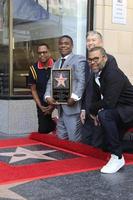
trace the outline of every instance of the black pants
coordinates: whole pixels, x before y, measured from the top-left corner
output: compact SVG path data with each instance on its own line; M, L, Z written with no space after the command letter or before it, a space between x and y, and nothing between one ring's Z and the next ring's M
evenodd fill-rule
M48 133L55 130L56 126L56 122L52 119L51 115L44 115L44 113L39 109L41 108L37 107L38 121L38 132L43 133Z
M89 117L87 117L85 123L82 125L81 130L81 142L95 147L102 147L103 145L103 130L101 126L95 126L93 120Z
M117 155L119 157L123 156L122 155L123 150L122 147L122 142L123 136L125 132L128 125L124 124L121 119L116 109L106 109L108 110L103 110L99 112L98 116L101 124L104 130L105 138L105 142L108 149L111 153Z

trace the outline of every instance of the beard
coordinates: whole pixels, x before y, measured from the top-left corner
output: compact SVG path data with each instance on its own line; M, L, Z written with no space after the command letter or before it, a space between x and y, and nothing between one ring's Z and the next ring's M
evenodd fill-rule
M93 69L93 71L92 69L93 73L97 74L100 70L98 69Z
M97 67L92 69L93 73L97 74L98 73L101 71L102 71L102 70L105 66L106 62L104 61L103 61L97 65L99 66Z

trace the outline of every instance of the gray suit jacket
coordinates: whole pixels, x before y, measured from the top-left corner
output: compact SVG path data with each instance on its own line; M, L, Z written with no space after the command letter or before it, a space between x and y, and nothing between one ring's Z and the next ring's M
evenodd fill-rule
M63 68L71 68L72 72L72 93L73 93L79 97L81 98L84 90L85 84L85 69L86 61L85 57L80 55L76 55L72 53L70 55L65 61L62 67ZM61 105L64 112L68 115L70 115L80 113L81 101L80 99L79 101L77 101L75 105L70 107L70 106L65 105ZM51 79L49 79L47 86L47 87L44 98L45 97L48 96L51 96ZM58 59L54 64L53 69L59 69L60 65L60 59ZM57 107L60 109L60 106Z

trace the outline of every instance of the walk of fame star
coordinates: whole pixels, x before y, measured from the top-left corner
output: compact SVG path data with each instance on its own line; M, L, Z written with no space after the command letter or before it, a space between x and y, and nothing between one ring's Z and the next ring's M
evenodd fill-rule
M58 150L45 150L35 151L29 150L25 148L19 147L17 147L15 152L6 152L0 153L0 156L6 156L11 157L9 163L14 163L20 161L25 160L29 158L39 159L48 160L58 160L56 159L51 157L46 155L46 154L57 151Z
M55 78L55 79L58 83L57 82L57 87L61 86L61 85L65 87L66 85L65 84L65 80L66 82L67 78L63 77L62 72L58 78Z
M29 181L25 181L23 182L17 183L13 183L4 185L0 185L0 198L3 199L3 200L9 198L7 199L16 200L27 200L20 195L13 191L12 190L13 187L18 186L24 183L28 182Z

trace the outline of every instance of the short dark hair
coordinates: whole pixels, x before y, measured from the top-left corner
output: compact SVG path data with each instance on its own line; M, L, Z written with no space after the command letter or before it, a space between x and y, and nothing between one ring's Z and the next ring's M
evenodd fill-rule
M103 56L107 55L106 54L106 52L104 48L102 47L95 47L91 49L90 49L88 53L89 54L92 52L96 51L100 51L100 52L102 55Z
M49 49L50 49L48 44L46 43L41 43L37 45L37 50L38 48L38 47L42 46L46 46L48 50Z
M71 42L72 46L73 44L73 40L71 36L67 35L63 35L60 37L59 38L60 41L62 38L68 38Z

